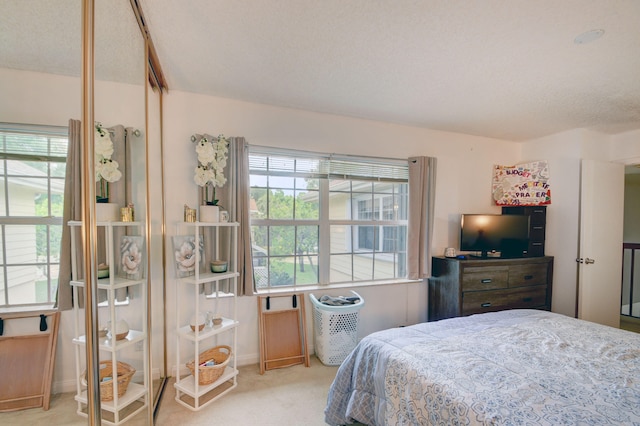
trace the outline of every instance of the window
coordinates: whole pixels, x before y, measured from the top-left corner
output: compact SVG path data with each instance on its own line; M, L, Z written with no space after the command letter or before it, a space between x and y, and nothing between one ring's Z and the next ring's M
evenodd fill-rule
M258 290L262 289L404 278L406 274L406 255L408 170L406 161L381 159L345 157L257 147L250 147L251 223L254 275Z
M68 143L67 128L5 124L0 124L0 307L48 304L54 303L58 276L67 147Z

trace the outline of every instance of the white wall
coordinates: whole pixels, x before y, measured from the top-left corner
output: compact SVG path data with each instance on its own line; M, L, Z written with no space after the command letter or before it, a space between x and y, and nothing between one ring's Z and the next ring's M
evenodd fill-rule
M457 246L459 214L463 212L500 212L499 208L492 205L491 194L492 164L514 164L520 157L520 145L509 142L351 118L262 105L171 90L164 98L165 113L164 130L167 163L165 180L168 198L167 209L167 229L169 238L175 234L175 223L183 220L183 205L197 206L197 188L192 178L197 156L189 137L195 133L223 134L227 136L244 136L249 144L333 153L401 158L419 155L438 157L434 246L434 253L441 254L446 246ZM360 334L364 335L384 328L426 321L427 307L426 283L357 288L367 303L360 313ZM257 306L255 297L240 297L239 302L240 321L238 354L240 363L254 363L259 361ZM173 259L167 256L168 294L173 295L175 290ZM171 314L174 310L170 303L168 320L169 342L175 340L175 321ZM175 366L173 342L169 346L169 362ZM311 340L311 305L308 303L308 333Z
M611 137L611 151L610 160L621 162L625 164L640 164L640 130L636 131L632 131Z
M81 86L80 79L48 74L0 68L0 120L9 123L23 123L62 126L67 126L69 118L81 119Z
M434 254L441 254L445 247L457 247L459 214L465 212L500 212L491 201L491 174L493 164L511 165L519 162L543 159L550 161L552 203L548 210L547 253L556 257L554 277L553 311L573 315L575 303L575 256L577 248L580 158L602 155L598 146L603 144L606 157L615 160L640 156L639 132L610 138L579 130L520 144L472 136L274 107L188 93L173 91L164 96L164 125L167 247L171 248L171 236L175 234L175 223L183 219L183 204L197 205L197 188L192 179L196 158L190 137L194 132L246 137L250 144L347 154L402 158L418 155L438 157L435 229L433 243ZM80 83L77 79L0 69L0 116L3 121L45 124L66 126L69 118L80 118ZM425 283L357 288L367 303L361 312L360 334L364 335L383 328L426 320L427 299ZM71 314L65 311L62 318L54 378L54 391L72 391L75 378ZM258 362L258 345L257 304L254 297L240 297L239 302L240 321L238 354L242 364ZM119 107L99 118L107 125L117 123L144 128L144 119L128 108L120 87L110 84L96 89ZM175 368L175 306L173 300L175 289L173 262L169 249L167 256L167 314L169 365ZM152 160L151 203L152 235L160 235L160 191L159 164ZM157 259L158 247L153 246L154 259L151 273L153 289L162 288L161 262ZM311 320L308 314L308 332L311 340ZM150 150L158 155L158 145ZM151 139L158 138L155 130ZM45 101L56 97L56 102Z
M549 165L551 194L551 203L547 208L547 220L545 250L545 254L554 256L554 271L552 297L552 310L567 315L574 316L575 306L576 277L577 269L575 260L578 246L579 222L580 154L582 150L582 131L573 131L550 136L523 144L523 161L547 160Z

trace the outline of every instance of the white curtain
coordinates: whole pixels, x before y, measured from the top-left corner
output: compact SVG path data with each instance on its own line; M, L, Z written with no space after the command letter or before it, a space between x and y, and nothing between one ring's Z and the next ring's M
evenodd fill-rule
M412 279L420 279L427 278L430 274L430 253L433 230L436 174L436 158L430 157L412 157L408 159L409 177L409 205L407 247L407 278Z

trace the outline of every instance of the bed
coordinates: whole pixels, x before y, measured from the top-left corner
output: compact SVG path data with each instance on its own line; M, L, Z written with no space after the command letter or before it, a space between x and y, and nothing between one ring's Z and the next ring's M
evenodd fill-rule
M534 425L640 425L640 334L612 328L545 311L531 310L509 310L425 323L373 333L362 340L341 365L330 388L324 419L329 425L342 425L358 422L368 425L496 425L511 424Z

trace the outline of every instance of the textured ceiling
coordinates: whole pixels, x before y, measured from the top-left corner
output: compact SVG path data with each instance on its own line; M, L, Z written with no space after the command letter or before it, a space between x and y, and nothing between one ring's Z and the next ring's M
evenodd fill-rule
M212 0L139 0L170 89L206 94L268 104L517 141L528 140L578 127L613 134L640 128L640 0ZM0 5L0 66L79 75L80 29L79 0L1 0ZM132 19L124 10L106 11L116 3L128 6L129 0L96 0L97 28L105 28L96 47L97 73L115 81L128 81L128 70L140 73L126 55L134 37L119 24ZM574 37L591 29L605 29L604 37L588 44L574 44ZM136 27L128 22L125 29Z
M59 75L80 76L81 72L82 14L82 0L0 0L0 67L50 73ZM144 84L145 80L144 41L142 37L129 0L96 0L95 5L96 22L94 30L95 38L95 73L97 79L135 84Z
M186 3L169 0L141 0L141 4L170 89L174 89L275 105L519 141L577 128L586 128L606 133L616 133L640 128L640 1L636 0L393 0L233 0L192 0ZM575 45L574 37L591 29L605 29L604 37L589 44Z

